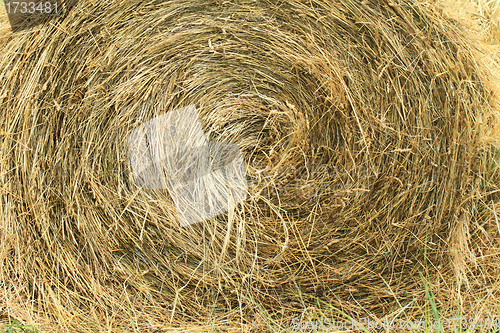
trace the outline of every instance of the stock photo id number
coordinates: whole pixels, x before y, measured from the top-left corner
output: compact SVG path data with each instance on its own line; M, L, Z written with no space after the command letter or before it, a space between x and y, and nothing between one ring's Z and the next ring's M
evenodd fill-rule
M60 0L38 1L22 1L4 0L5 10L9 18L10 24L13 32L17 32L23 30L28 29L46 22L62 15L67 12L76 4L77 0Z

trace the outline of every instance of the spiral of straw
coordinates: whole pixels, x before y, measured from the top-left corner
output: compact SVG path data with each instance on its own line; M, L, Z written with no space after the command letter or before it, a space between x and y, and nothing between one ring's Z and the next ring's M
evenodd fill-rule
M221 1L211 0L133 1L80 1L68 14L15 34L2 29L0 44L1 211L1 276L3 308L7 316L49 324L61 331L117 331L133 322L139 331L159 330L170 325L214 325L266 332L289 325L289 320L319 299L353 317L389 315L404 306L408 314L419 310L426 299L419 273L430 266L429 283L440 281L442 293L435 299L444 312L455 287L474 288L477 274L489 277L482 281L493 292L495 266L476 259L480 252L499 248L495 219L498 203L498 151L493 142L499 111L494 109L493 79L477 59L480 49L461 23L447 18L430 4L407 1ZM216 141L238 144L244 158L249 194L245 201L212 219L181 228L169 190L146 190L135 185L125 142L134 128L159 115L194 104L207 137Z

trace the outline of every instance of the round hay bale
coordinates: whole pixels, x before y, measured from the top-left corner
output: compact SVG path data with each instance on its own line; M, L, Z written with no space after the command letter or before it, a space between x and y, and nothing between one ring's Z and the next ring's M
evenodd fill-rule
M115 331L133 325L142 332L177 325L208 325L225 329L264 330L290 329L292 318L298 318L308 306L320 306L319 299L355 318L374 316L381 318L403 307L410 317L419 312L427 301L420 273L433 286L438 305L446 313L453 310L454 289L477 287L475 283L480 275L489 292L498 295L492 264L483 270L475 257L489 248L499 248L494 213L498 208L498 150L491 146L498 122L490 73L479 61L480 45L461 30L460 23L444 18L433 6L417 5L411 1L81 1L67 14L47 23L15 34L4 31L0 37L0 124L2 129L2 296L9 316L41 324L47 323L61 331ZM180 226L172 193L168 189L145 189L136 184L127 147L129 135L144 123L169 112L194 105L207 140L238 146L242 150L249 196L228 211L195 224ZM486 311L493 308L483 299L484 308L477 310L473 299L462 304L467 309Z

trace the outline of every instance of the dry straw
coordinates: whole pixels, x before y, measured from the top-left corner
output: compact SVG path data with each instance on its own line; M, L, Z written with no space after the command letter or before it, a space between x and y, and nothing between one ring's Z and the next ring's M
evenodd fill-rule
M457 306L480 316L494 314L498 305L498 220L499 151L494 145L498 111L494 109L493 74L481 60L486 53L471 30L458 21L445 18L437 6L409 1L194 1L81 1L67 15L13 35L4 20L0 36L0 126L1 306L3 315L55 331L88 332L117 332L122 326L148 332L174 325L265 331L285 328L309 306L318 306L311 295L354 317L395 316L403 306L409 318L422 315L426 302L424 288L418 272L425 272L442 315L456 314ZM211 140L238 144L243 153L250 192L245 201L220 216L182 229L179 225L172 199L167 190L143 190L134 185L124 144L134 128L157 115L193 104L199 111L203 129Z

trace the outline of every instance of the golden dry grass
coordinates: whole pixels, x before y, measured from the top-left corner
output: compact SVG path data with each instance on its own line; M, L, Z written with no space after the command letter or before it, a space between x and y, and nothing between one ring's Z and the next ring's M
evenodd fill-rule
M476 10L472 12L477 15L480 21L480 25L482 26L486 36L486 41L500 48L500 1L496 0L478 0Z
M16 34L9 33L5 19L0 30L0 126L1 306L3 316L26 322L48 331L73 332L109 332L132 331L131 320L139 332L203 330L252 331L290 330L290 320L317 304L311 295L356 318L394 318L403 306L409 318L422 316L428 302L419 272L426 272L442 317L455 317L457 309L478 317L499 315L499 161L495 61L477 31L430 3L367 1L238 1L195 1L141 2L122 0L114 2L81 1L66 17ZM186 228L179 227L173 203L167 191L144 191L134 185L123 146L134 127L154 116L190 104L197 105L205 131L217 140L237 143L243 151L250 188L249 198L228 213Z

